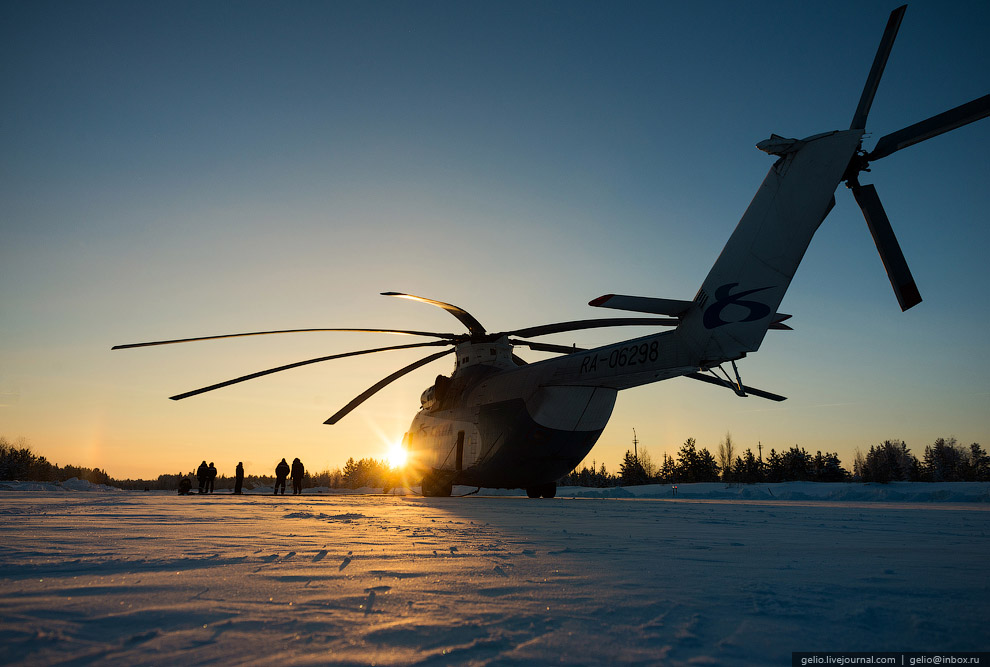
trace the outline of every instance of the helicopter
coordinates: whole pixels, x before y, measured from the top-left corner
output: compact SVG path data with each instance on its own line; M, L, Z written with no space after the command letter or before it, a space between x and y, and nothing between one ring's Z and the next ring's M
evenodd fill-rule
M589 305L638 315L552 323L492 333L463 308L446 302L399 292L382 292L386 296L407 299L446 310L467 330L457 333L389 329L325 328L262 331L118 345L120 349L258 335L336 331L382 333L421 337L432 340L334 354L267 369L170 397L180 400L253 379L315 363L391 350L433 347L442 348L386 376L353 399L324 422L333 425L390 383L447 355L455 355L451 375L439 375L420 397L420 406L402 443L409 457L407 480L420 484L423 496L450 496L454 485L524 489L530 498L554 498L558 480L580 463L596 444L610 418L619 391L681 376L728 389L738 395L781 401L786 397L743 384L736 362L759 349L768 330L790 330L778 308L813 237L834 206L836 188L844 181L863 213L902 312L922 302L917 287L874 186L858 181L873 163L897 151L990 115L990 94L881 137L870 152L862 148L868 115L907 5L892 11L849 128L796 139L773 135L755 146L777 159L692 300L609 294L592 299ZM529 340L547 335L599 328L647 325L654 333L588 349ZM513 352L519 346L560 355L528 364Z

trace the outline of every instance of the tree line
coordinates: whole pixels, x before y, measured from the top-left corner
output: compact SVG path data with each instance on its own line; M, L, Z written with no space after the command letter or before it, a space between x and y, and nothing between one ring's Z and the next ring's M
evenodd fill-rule
M903 441L888 441L872 446L866 455L856 450L852 472L845 469L836 453L818 451L813 455L797 445L779 453L772 448L765 460L748 449L736 456L731 434L727 434L713 455L706 447L699 448L694 438L688 438L673 458L664 453L661 462L655 462L647 450L641 449L637 453L627 450L617 474L609 473L604 464L596 468L596 463L576 469L562 479L559 484L570 486L600 487L701 482L756 483L795 481L838 482L851 481L884 483L894 481L990 481L990 458L977 442L965 448L953 438L939 438L931 445L926 446L921 460L914 456Z
M76 478L99 484L130 490L175 490L183 477L195 479L195 470L185 473L163 474L154 479L115 479L104 470L71 465L59 466L48 461L46 457L35 454L23 439L14 444L0 436L0 481L27 481L57 483ZM345 488L354 489L365 487L377 488L397 486L396 473L386 462L371 458L363 458L357 461L350 457L343 468L328 469L318 472L306 472L303 479L304 488L325 487L337 489ZM250 475L245 475L244 488L249 490L256 487L272 487L276 481L274 475ZM234 489L234 476L219 475L215 481L215 489Z
M881 482L902 481L952 482L959 481L990 481L990 457L977 442L965 447L952 438L938 438L932 445L926 446L921 459L914 456L903 441L888 441L876 446L872 446L866 455L857 452L854 462L854 473L865 481Z
M844 468L836 453L818 451L814 456L797 445L779 453L772 448L765 460L748 449L738 455L729 433L712 454L706 447L699 448L694 438L687 438L674 458L665 453L657 463L644 447L636 453L627 450L617 473L610 473L604 464L577 468L558 482L566 486L600 487L701 482L762 483L793 481L841 482L852 481L885 483L895 481L953 482L960 481L990 481L990 457L977 442L965 447L952 438L939 438L925 448L919 460L902 440L888 440L870 447L867 453L856 451L851 472ZM175 490L183 477L195 478L195 472L158 475L157 479L114 479L104 470L71 465L59 466L32 452L23 439L14 445L0 436L0 479L56 483L75 478L124 489L149 490ZM343 467L314 473L307 471L302 482L305 488L324 487L336 489L391 488L401 485L400 474L383 461L372 458L355 459L351 456ZM274 486L275 478L271 475L245 475L245 489ZM233 489L235 478L221 475L216 479L216 489Z
M51 463L43 456L35 455L22 439L16 444L8 442L5 438L0 437L0 480L7 481L14 480L44 482L63 482L73 478L83 479L95 484L111 484L112 480L105 470L69 465L61 466Z

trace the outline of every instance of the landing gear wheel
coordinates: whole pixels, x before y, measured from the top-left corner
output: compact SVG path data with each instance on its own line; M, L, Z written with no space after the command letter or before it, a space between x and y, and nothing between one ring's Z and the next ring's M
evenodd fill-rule
M548 483L531 487L527 487L526 491L529 498L554 498L556 493L557 486L555 482Z
M422 495L426 497L450 497L452 492L452 483L439 480L433 473L429 473L422 479Z

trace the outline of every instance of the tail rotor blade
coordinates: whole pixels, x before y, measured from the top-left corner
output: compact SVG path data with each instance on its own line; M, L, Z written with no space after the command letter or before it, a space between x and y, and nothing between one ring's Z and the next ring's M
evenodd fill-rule
M891 13L858 105L850 129L865 129L868 115L881 78L906 9L906 5L897 8Z
M392 382L408 373L421 367L454 351L452 348L428 356L393 373L386 377L355 398L331 417L327 419L324 423L330 425L336 424L341 419L358 406L380 390Z
M867 159L873 161L883 158L899 150L981 119L990 116L990 94L982 97L882 137L877 143L873 151L868 154Z
M901 308L903 312L919 303L922 299L878 195L874 185L856 185L852 188L854 196L864 215Z

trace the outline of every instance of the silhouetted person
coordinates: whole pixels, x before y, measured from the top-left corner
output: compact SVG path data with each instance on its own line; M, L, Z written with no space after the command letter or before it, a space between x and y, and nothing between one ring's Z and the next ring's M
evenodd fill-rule
M208 476L207 481L208 493L213 493L214 491L215 478L217 477L217 470L213 462L210 462L208 469Z
M277 465L275 470L276 480L274 490L274 494L278 494L281 489L282 496L284 494L286 483L286 478L290 471L290 467L284 457L278 465Z
M178 495L187 495L191 492L192 484L189 478L183 477L179 484L178 489Z
M302 484L304 473L304 467L299 458L295 458L291 466L291 474L293 490L293 495L299 495L302 491Z
M198 468L196 474L199 486L198 492L201 494L206 493L207 480L209 475L206 461L204 460Z
M236 467L235 472L235 479L234 494L242 494L242 488L244 477L244 470L242 462L239 462Z

